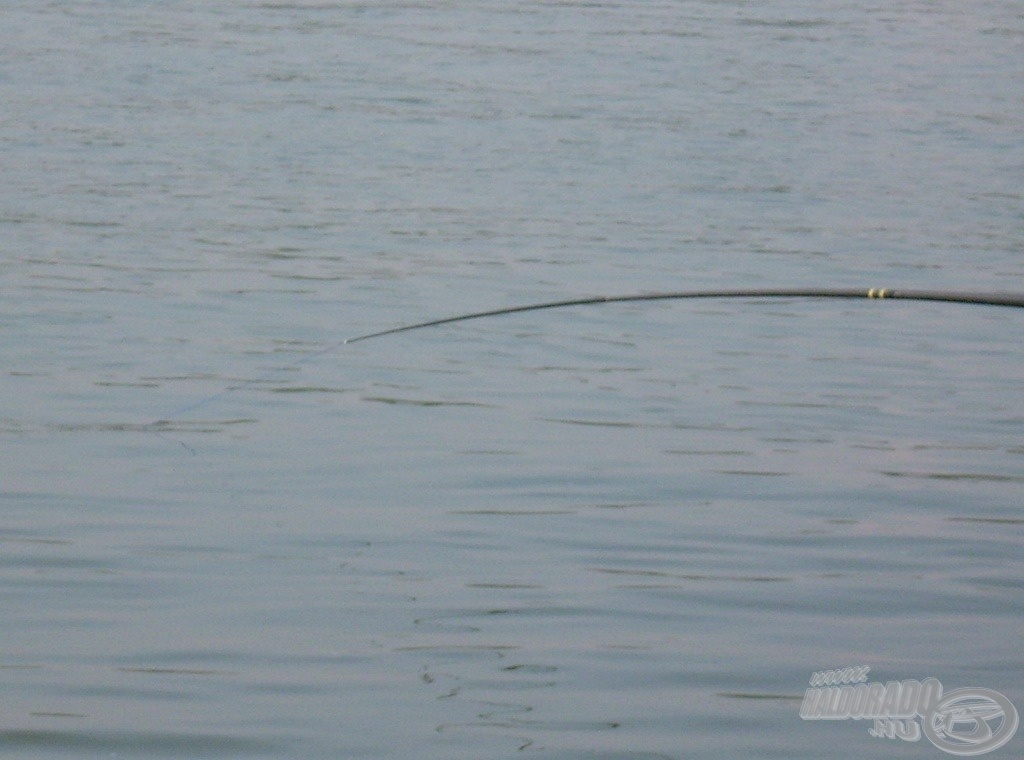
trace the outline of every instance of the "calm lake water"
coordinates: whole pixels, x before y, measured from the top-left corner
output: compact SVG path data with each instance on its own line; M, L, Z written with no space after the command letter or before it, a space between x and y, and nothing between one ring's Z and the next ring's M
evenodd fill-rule
M1018 0L922 1L331 2L4 1L0 62L0 327L0 753L5 758L549 758L556 759L945 757L932 743L869 736L870 720L802 721L799 707L812 672L864 664L875 682L936 677L946 689L993 688L1024 711L1024 363L1019 310L906 302L739 300L593 306L468 322L346 345L345 338L461 312L600 294L725 287L902 287L1024 292L1024 20ZM991 756L1020 756L1021 735Z

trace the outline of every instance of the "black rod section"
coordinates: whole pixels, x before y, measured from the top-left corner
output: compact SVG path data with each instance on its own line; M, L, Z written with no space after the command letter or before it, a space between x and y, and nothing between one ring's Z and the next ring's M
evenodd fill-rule
M891 289L887 288L855 289L815 288L789 288L785 289L738 289L656 292L641 294L586 297L509 307L445 317L413 324L404 325L347 339L327 346L295 361L288 367L295 367L332 352L344 345L409 331L478 319L527 312L599 304L696 299L878 299L944 302L993 306L1024 308L1024 295L1016 294ZM249 387L274 375L275 371L254 379L231 386L209 396L183 406L145 427L156 428L242 388Z
M688 299L722 299L735 298L748 299L775 298L860 299L864 298L927 301L1024 308L1024 295L1012 294L893 289L886 288L852 289L809 288L805 289L761 289L684 291L581 298L516 306L452 316L392 328L347 339L343 344L348 344L408 331L483 318L526 312L597 304Z

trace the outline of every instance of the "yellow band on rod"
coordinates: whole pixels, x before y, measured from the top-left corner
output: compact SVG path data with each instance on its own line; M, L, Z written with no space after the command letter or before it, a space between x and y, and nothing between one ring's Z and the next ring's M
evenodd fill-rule
M871 288L867 294L868 298L884 298L888 295L888 290L884 288Z

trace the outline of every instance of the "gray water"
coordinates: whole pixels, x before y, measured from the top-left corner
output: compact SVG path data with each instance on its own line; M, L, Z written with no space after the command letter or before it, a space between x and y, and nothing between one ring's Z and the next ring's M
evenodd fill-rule
M879 301L713 301L599 306L482 320L345 345L346 338L410 322L534 301L671 289L830 286L1024 291L1024 15L1017 0L902 2L254 2L14 2L0 4L0 359L0 753L5 758L876 758L944 756L935 746L869 736L870 721L802 721L798 711L812 671L867 664L873 681L938 678L946 688L994 688L1023 710L1024 364L1016 309ZM1019 755L1021 736L991 756Z

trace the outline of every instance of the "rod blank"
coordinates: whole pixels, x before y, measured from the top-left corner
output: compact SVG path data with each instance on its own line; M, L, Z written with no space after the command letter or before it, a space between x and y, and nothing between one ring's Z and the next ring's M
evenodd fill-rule
M415 330L478 319L542 310L614 303L699 299L872 299L926 301L1024 308L1024 294L983 293L875 288L867 289L791 288L787 289L749 289L703 290L588 297L508 307L441 318L392 328L350 338L307 355L288 366L294 367L334 351L343 345ZM274 372L243 382L181 407L145 427L155 429L230 393L263 381L272 376Z
M600 304L651 301L697 299L752 299L771 298L786 299L799 298L822 299L881 299L927 301L1024 308L1024 295L1012 294L893 289L885 288L857 289L751 289L684 291L581 298L516 306L452 316L392 328L347 339L344 345L409 331L478 319L534 311Z

